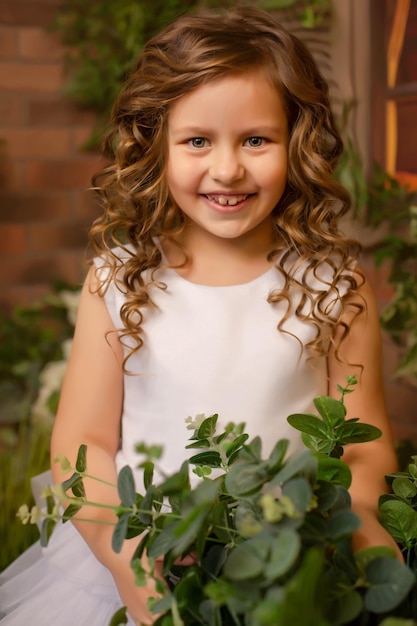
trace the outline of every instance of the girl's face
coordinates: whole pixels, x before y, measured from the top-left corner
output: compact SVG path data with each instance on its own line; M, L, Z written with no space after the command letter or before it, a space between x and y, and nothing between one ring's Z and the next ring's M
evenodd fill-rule
M288 130L287 118L280 95L263 73L259 72L228 77L200 86L174 103L170 108L168 122L168 154L167 181L172 197L191 222L192 227L200 230L201 234L229 239L250 235L265 237L271 242L272 230L272 212L283 194L287 176Z

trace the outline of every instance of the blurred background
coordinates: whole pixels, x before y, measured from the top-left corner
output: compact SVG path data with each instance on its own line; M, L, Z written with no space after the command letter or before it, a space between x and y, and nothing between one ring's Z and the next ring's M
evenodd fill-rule
M233 5L237 2L175 0L0 0L0 453L0 535L13 524L16 508L31 496L27 478L48 466L48 439L71 341L80 284L86 272L87 230L98 210L89 187L91 176L103 165L99 145L111 103L120 83L144 41L178 14L201 6ZM390 418L398 444L414 451L417 440L417 0L261 0L245 3L270 9L311 48L330 84L333 103L347 146L337 174L352 194L354 208L343 226L346 233L359 238L364 247L362 265L377 294L383 330L384 376ZM13 532L14 546L0 546L0 569L36 536L17 528Z

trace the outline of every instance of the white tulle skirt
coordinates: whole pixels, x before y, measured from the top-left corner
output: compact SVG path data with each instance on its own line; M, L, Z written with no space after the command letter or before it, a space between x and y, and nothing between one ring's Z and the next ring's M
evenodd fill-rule
M39 543L32 546L0 574L0 626L108 626L113 615L123 605L112 577L107 569L95 558L82 538L70 522L60 525L55 529L47 548L41 548ZM128 626L134 626L134 622L129 619Z

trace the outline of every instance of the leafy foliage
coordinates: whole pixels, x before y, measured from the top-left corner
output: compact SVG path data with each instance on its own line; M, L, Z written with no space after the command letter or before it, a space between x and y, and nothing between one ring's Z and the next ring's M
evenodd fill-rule
M381 320L383 326L398 344L404 346L403 358L397 371L397 375L410 377L417 384L417 327L416 323L417 315L417 193L401 187L395 179L387 178L386 185L395 195L391 203L381 206L378 218L376 211L371 213L369 218L372 224L378 224L384 221L390 226L391 234L383 239L375 254L377 265L381 265L387 259L390 263L390 270L389 281L394 288L394 296L382 315Z
M417 377L417 191L410 188L385 171L376 162L368 175L355 144L347 131L347 122L353 103L346 103L341 116L341 131L344 137L345 149L337 168L336 175L340 181L350 192L354 208L354 215L363 221L365 225L376 229L382 227L390 234L383 237L374 250L375 266L380 267L386 260L389 264L389 274L388 281L394 289L394 295L381 316L381 324L399 346L403 347L401 361L396 373L400 376L407 376L416 383Z
M71 298L77 291L62 283L57 283L55 292L27 308L19 307L10 313L0 311L0 536L8 538L0 545L0 571L40 537L37 528L23 529L16 521L16 511L23 497L30 502L32 498L29 477L38 475L49 468L49 440L51 423L40 418L40 413L35 416L36 408L41 408L40 392L47 391L44 400L48 414L54 414L59 395L55 390L49 393L43 381L43 374L48 367L50 371L53 365L63 363L63 346L72 336L74 325L68 316L69 308L64 296Z
M127 466L119 473L117 486L120 503L116 510L118 519L113 536L113 549L119 552L125 539L141 535L141 540L132 559L137 584L144 584L147 576L140 560L145 550L152 568L156 559L163 559L164 582L156 578L160 597L151 601L152 611L160 615L154 623L158 626L221 626L286 626L297 623L305 626L372 625L407 624L405 618L412 617L416 580L414 570L396 560L391 550L383 547L364 550L354 556L349 542L361 523L351 509L348 491L351 470L340 459L345 443L367 441L380 434L353 419L347 421L343 398L357 381L350 377L339 401L323 396L314 400L319 415L291 416L287 419L302 431L308 448L288 457L288 440L279 440L265 459L260 438L249 441L242 424L230 424L217 435L218 416L199 416L189 425L193 430L188 449L199 452L183 463L177 472L154 484L153 475L161 454L159 447L139 445L138 449L143 453L143 492L137 494L132 470ZM93 504L86 501L81 484L88 475L86 447L81 447L72 478L61 487L61 502L65 502L65 521L83 506ZM42 535L46 544L52 528L59 518L51 498L56 489L46 494L51 500ZM417 469L414 478L401 486L401 496L417 500ZM415 546L417 531L412 520L407 526L407 545ZM178 565L178 558L193 553L195 561L191 566ZM123 609L111 623L125 623ZM192 487L189 466L200 479ZM68 459L60 459L65 468L69 469ZM397 494L391 502L402 504Z
M2 421L7 424L18 423L29 416L30 409L39 389L39 375L43 368L48 362L62 359L62 342L72 334L73 330L66 320L67 310L62 302L57 298L53 296L39 303L26 308L18 307L10 314L0 310L0 402L2 409Z
M16 511L22 501L32 502L33 498L29 476L35 476L47 470L50 465L49 444L49 436L45 435L44 429L34 426L30 426L25 422L20 422L7 438L3 431L3 439L0 444L0 536L4 539L0 543L0 572L40 537L37 526L21 527L16 518Z

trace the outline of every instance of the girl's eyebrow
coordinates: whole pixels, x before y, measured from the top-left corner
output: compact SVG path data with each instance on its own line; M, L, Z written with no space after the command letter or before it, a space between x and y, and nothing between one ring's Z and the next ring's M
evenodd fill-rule
M240 135L249 137L252 136L257 136L273 134L281 134L285 129L284 125L278 125L275 124L271 125L262 125L253 127L246 129L239 133ZM172 129L171 131L173 135L180 135L184 134L189 135L200 136L212 134L213 130L208 127L189 125Z

